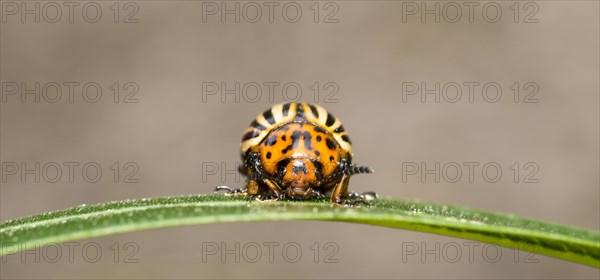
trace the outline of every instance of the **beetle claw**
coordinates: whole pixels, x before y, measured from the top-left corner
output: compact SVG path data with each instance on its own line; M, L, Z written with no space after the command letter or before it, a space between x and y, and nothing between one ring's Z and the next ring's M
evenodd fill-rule
M218 193L223 190L226 190L229 194L233 192L233 189L227 186L219 186L215 187L215 189L213 193L217 194Z
M377 194L374 192L365 192L363 193L349 192L347 198L342 200L340 204L348 205L349 206L354 206L361 205L370 206L370 202L377 199Z
M247 190L248 189L243 188L239 188L233 189L231 187L225 186L216 186L214 192L212 193L217 194L224 190L225 191L227 191L223 194L228 195L242 195L246 194Z
M364 192L360 195L367 201L372 201L378 199L378 194L375 192Z

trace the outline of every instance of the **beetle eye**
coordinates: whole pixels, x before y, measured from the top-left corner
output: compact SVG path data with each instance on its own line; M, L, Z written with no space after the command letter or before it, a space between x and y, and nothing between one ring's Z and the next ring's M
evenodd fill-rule
M322 176L323 164L316 160L312 160L311 162L315 167L315 173L317 180L321 180L322 178Z
M280 177L285 175L287 170L286 168L288 164L291 159L286 159L279 161L277 164L276 173L275 175Z

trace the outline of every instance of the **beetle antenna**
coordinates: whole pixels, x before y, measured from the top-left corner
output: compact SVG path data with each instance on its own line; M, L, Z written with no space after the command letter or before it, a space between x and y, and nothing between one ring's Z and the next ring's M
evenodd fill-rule
M373 169L367 166L359 166L353 165L349 167L348 167L345 173L348 175L358 174L367 173L365 174L372 173L375 171Z
M359 166L353 165L348 167L343 170L339 170L333 173L322 180L322 183L327 183L337 178L343 174L349 175L360 174L365 174L372 173L375 171L371 168L366 166Z

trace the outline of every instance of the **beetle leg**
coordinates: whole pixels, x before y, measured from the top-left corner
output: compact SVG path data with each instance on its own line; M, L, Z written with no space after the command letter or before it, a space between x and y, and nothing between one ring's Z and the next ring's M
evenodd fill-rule
M361 194L353 192L348 193L348 186L350 175L344 174L341 179L339 183L334 187L330 201L331 204L337 204L342 205L355 206L359 204L369 205L369 202L377 199L377 194L373 192L366 192Z
M318 200L322 199L323 197L323 195L318 191L311 188L306 192L305 196L307 199Z
M341 179L339 183L334 187L330 201L331 204L342 204L342 199L347 198L348 196L348 185L350 176L346 174L344 174Z
M246 176L248 175L247 169L246 165L242 164L244 165L239 165L238 167L238 171L241 175Z
M247 190L247 199L250 200L251 200L258 196L259 187L257 181L253 179L248 181Z
M273 182L270 180L265 178L263 181L275 194L277 199L281 199L283 196L283 192L279 186L274 182Z

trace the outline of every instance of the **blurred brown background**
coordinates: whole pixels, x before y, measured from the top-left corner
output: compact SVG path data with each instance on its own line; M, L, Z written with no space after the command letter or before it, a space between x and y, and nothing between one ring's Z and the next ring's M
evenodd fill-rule
M193 1L79 2L70 21L66 2L28 2L25 8L39 11L39 22L18 2L2 1L0 68L2 87L1 120L1 160L3 164L0 214L1 221L82 204L159 196L210 193L216 185L242 186L243 181L231 172L239 160L239 141L250 120L274 103L284 101L283 85L297 85L302 89L299 100L321 104L342 120L354 143L355 163L372 166L377 173L353 177L350 188L356 191L375 191L386 197L430 201L510 213L591 229L599 230L599 3L592 1L473 2L473 21L469 23L469 4L462 2L405 2L383 1L288 2L226 2L229 10L239 3L240 23L226 13L221 21L221 3ZM68 248L61 244L62 256L56 258L56 248L2 258L2 279L63 278L353 278L599 278L599 270L529 253L428 234L355 224L320 222L266 222L171 228L78 241L72 262L68 259ZM233 255L207 255L207 245L230 250L240 243L239 263ZM432 175L410 174L409 165L433 169L439 161L439 183ZM96 263L83 257L91 243L103 252ZM430 90L439 82L440 102L430 93L422 97L422 82ZM496 84L503 92L496 102L494 86L482 98L482 87ZM284 257L283 246L299 246L303 253L295 263L294 247ZM439 24L432 14L421 15L422 8L434 9L438 4ZM271 263L265 241L278 245ZM481 175L485 164L503 170L495 182L495 168ZM470 102L466 83L479 83ZM279 83L270 101L267 82ZM225 95L222 83L230 90L239 82L240 91ZM475 162L473 182L468 181L469 162ZM417 84L421 93L409 94L407 86ZM453 104L456 92L456 83L461 87L462 97ZM77 83L70 101L68 82ZM255 84L262 85L262 96L256 98ZM253 244L262 246L262 255L257 258ZM21 167L34 169L37 162L40 168L29 175ZM221 91L217 93L207 91L215 82ZM71 182L68 174L70 161L75 171ZM302 13L294 24L295 10L298 6ZM453 23L458 6L463 16ZM293 99L295 92L293 87L284 92ZM463 172L453 184L458 165ZM97 166L103 174L93 182ZM262 17L253 24L258 6ZM88 178L80 174L87 163ZM269 21L269 7L273 7L273 21ZM97 98L94 85L103 91ZM63 94L56 98L56 84ZM56 176L56 165L63 173Z

